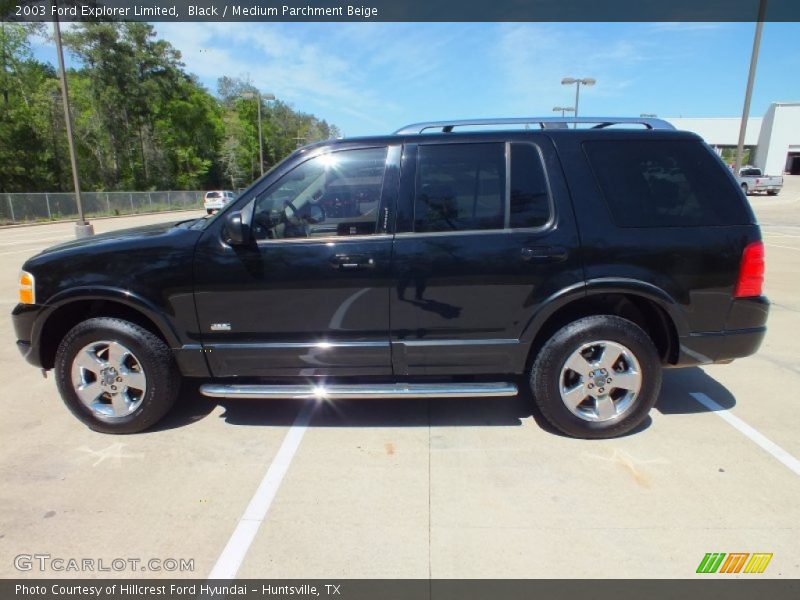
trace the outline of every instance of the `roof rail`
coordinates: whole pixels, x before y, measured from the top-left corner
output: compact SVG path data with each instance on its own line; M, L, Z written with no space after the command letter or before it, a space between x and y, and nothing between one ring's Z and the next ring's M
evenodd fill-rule
M455 127L476 126L482 126L489 127L497 125L534 125L542 129L564 129L570 124L584 123L594 124L593 129L601 129L620 124L627 125L642 125L649 130L675 130L674 126L666 121L654 118L602 117L527 117L525 118L496 118L425 122L407 125L396 131L395 135L421 134L431 129L439 129L444 133L451 133Z

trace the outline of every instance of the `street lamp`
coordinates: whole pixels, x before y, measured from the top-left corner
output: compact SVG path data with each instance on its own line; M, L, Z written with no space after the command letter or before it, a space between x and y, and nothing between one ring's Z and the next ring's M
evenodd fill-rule
M76 238L88 237L94 234L93 226L85 219L82 204L80 185L73 135L71 113L69 106L69 97L62 44L60 26L56 9L53 24L59 69L62 101L65 118L65 126L67 137L78 216L75 226L75 232ZM53 8L57 7L55 0L53 0Z
M580 85L589 86L594 86L596 82L595 78L581 78L583 79L567 77L562 79L561 84L564 85L576 85L575 112L575 117L578 117ZM577 127L577 122L574 126Z
M261 109L262 99L268 101L276 99L273 93L262 94L259 90L255 92L246 92L241 96L246 99L257 99L258 115L259 148L260 170L261 177L264 175L263 142L262 123L262 114Z
M553 112L559 112L559 110L562 114L561 113L562 118L565 117L565 113L568 112L575 112L575 108L573 107L560 107L558 106L553 108Z

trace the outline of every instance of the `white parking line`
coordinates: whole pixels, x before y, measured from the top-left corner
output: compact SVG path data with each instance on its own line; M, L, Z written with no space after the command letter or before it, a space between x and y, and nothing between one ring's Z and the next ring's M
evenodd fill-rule
M766 245L772 247L778 247L792 250L796 251L800 251L800 248L793 247L779 244L777 244L770 242L766 242Z
M764 234L765 236L780 237L796 238L800 238L800 235L791 234L775 232L765 232Z
M71 233L69 226L73 226L74 222L61 224L47 224L41 227L6 228L6 229L0 228L0 236L4 237L18 237L22 238L43 237L51 236L55 232ZM60 227L56 225L65 225Z
M68 236L60 236L56 237L33 239L19 239L15 241L9 242L4 242L0 243L0 246L8 246L31 245L40 244L55 241L66 241L72 238Z
M26 253L32 256L39 253L40 251L45 249L47 246L43 247L35 247L27 249L16 250L12 251L0 251L0 256L7 255L23 254Z
M285 437L277 453L228 542L211 572L208 579L219 579L230 580L234 579L261 524L264 520L280 485L302 440L311 418L316 403L308 400L302 407Z
M733 415L719 404L703 393L695 393L693 392L689 394L700 403L726 421L756 444L769 453L775 458L786 466L796 474L800 476L800 460L794 457L759 432L737 417Z

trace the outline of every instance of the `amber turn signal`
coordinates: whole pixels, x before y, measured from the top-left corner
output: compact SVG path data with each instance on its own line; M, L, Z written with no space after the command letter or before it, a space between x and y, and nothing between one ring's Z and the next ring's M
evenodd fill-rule
M19 302L23 304L35 304L35 284L33 275L24 271L20 273L19 282Z

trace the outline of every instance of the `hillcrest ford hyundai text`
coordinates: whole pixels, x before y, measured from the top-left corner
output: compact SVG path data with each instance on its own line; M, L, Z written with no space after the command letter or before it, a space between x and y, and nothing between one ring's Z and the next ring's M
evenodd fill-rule
M20 350L31 364L54 372L58 388L68 408L90 428L111 434L143 431L169 412L183 377L197 378L201 393L218 399L511 396L527 384L540 411L556 429L575 437L606 438L629 432L643 421L659 395L662 368L726 362L755 353L764 337L769 304L762 294L764 255L759 227L735 176L700 138L656 119L530 118L425 123L409 126L390 136L328 141L299 149L211 217L114 232L51 247L24 263L13 320Z

